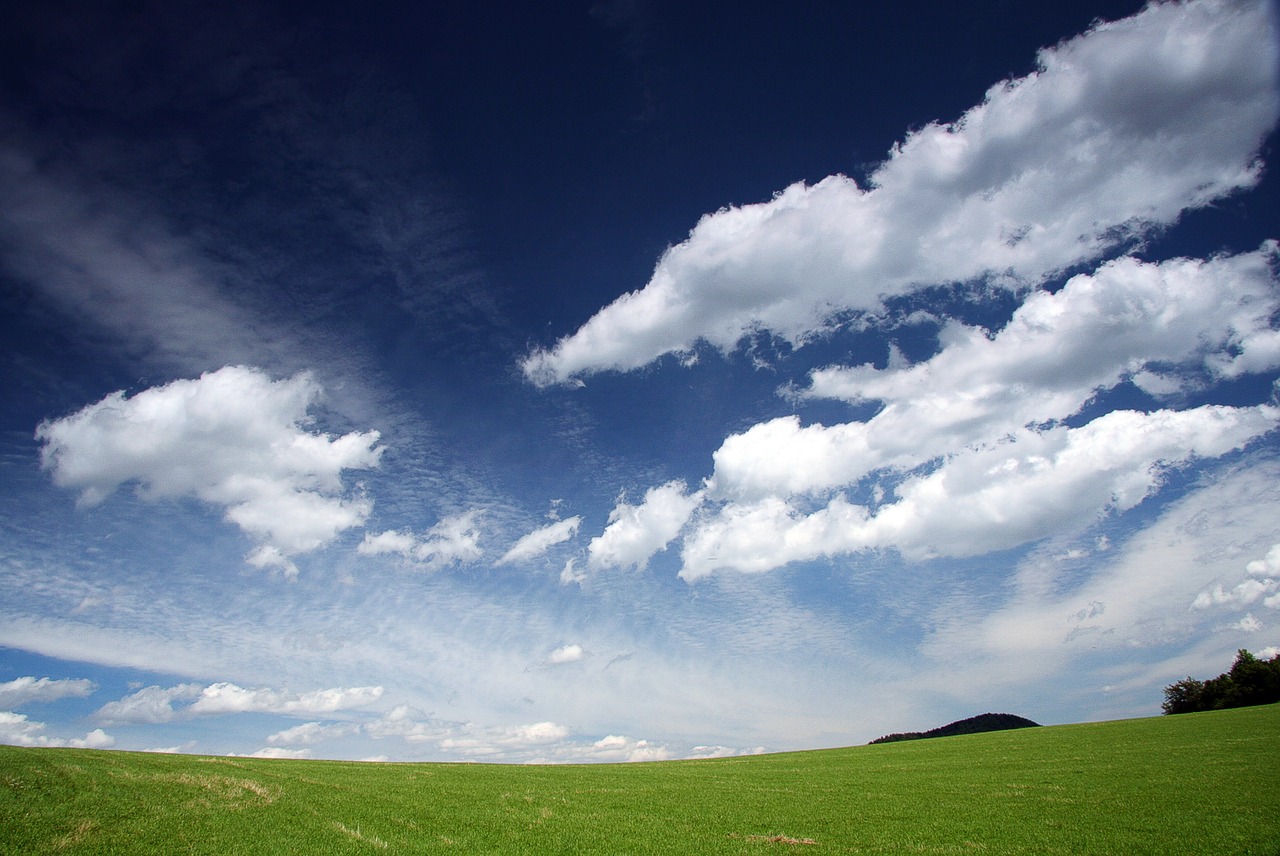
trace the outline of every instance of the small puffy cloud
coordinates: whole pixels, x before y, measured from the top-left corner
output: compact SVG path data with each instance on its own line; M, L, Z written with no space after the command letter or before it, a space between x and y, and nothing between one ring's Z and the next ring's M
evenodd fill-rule
M549 665L561 665L580 661L585 657L585 652L581 645L575 644L569 644L553 650L548 656L547 661Z
M588 574L577 566L577 562L576 558L571 558L567 560L560 574L560 581L562 585L576 584L580 585L588 579Z
M29 720L26 715L0 710L0 743L11 745L33 747L107 748L115 744L115 739L100 728L92 730L82 738L61 738L49 737L43 733L46 727L44 723Z
M992 86L982 102L951 123L931 123L907 136L870 177L868 189L840 175L809 186L794 184L766 203L726 208L702 218L685 241L663 254L647 286L617 299L551 348L532 352L522 364L526 378L537 384L563 383L590 372L639 368L668 353L689 353L700 339L727 351L752 332L764 328L797 344L825 328L839 313L878 310L885 299L932 285L985 279L1014 288L1028 287L1063 269L1094 259L1193 209L1257 182L1261 167L1256 157L1280 110L1276 94L1278 55L1271 4L1258 0L1200 0L1150 5L1132 18L1096 25L1085 34L1039 52L1037 72ZM1269 363L1280 345L1271 331L1256 330L1239 368L1245 371L1254 358Z
M553 546L567 541L576 534L582 521L581 516L577 516L558 521L530 532L522 537L498 560L497 564L508 564L526 561L542 555Z
M129 396L119 391L65 418L42 423L37 430L43 464L57 485L79 490L82 505L98 504L122 484L136 483L138 495L148 500L193 497L223 509L227 518L260 543L248 560L258 567L279 567L291 576L297 573L290 557L323 547L344 530L363 524L372 506L366 496L346 494L342 480L343 471L376 467L382 452L377 431L353 432L336 437L306 429L309 408L320 399L321 389L308 373L275 382L258 369L230 365L192 380L179 380Z
M299 694L265 688L247 689L227 681L206 685L184 684L169 688L150 686L104 706L95 714L99 720L108 723L152 724L197 716L251 712L302 716L329 713L368 706L382 697L382 686L322 689Z
M92 693L96 684L86 679L51 679L46 677L38 678L25 676L0 684L0 709L13 709L29 703L49 702L68 697L86 697Z
M630 567L643 568L654 554L663 549L676 537L694 511L703 502L704 492L700 490L689 495L685 481L675 480L648 490L641 505L634 506L620 500L610 515L608 525L602 534L592 539L588 547L588 566L593 569L609 567Z
M1250 561L1246 566L1246 572L1251 576L1273 578L1280 577L1280 543L1272 546L1268 552L1262 559Z
M1246 577L1228 590L1219 584L1200 592L1192 603L1192 608L1199 610L1222 606L1241 608L1250 606L1260 601L1264 607L1280 609L1280 544L1272 546L1264 558L1248 562L1246 566Z
M1260 621L1251 614L1246 614L1243 618L1231 625L1232 628L1243 632L1252 633L1262 630L1263 626Z
M420 536L408 531L385 531L376 535L367 533L356 551L362 555L396 555L429 569L436 569L456 564L465 564L476 561L484 552L478 545L481 534L476 523L478 512L473 510L456 516L445 518Z
M775 495L750 503L729 503L699 522L683 544L681 577L692 581L721 568L760 573L785 564L862 550L892 548L911 558L970 556L1019 546L1061 531L1085 528L1107 513L1133 508L1159 486L1162 472L1192 460L1223 455L1274 429L1280 421L1280 408L1265 405L1249 408L1206 406L1185 411L1113 411L1078 428L1023 429L996 444L955 454L932 472L908 478L896 488L896 500L873 511L837 496L820 510L807 514Z

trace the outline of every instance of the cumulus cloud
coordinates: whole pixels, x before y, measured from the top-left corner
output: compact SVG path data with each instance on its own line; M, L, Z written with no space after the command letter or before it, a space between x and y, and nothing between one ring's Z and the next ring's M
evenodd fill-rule
M377 431L353 432L338 437L307 430L308 411L321 395L320 387L308 373L277 382L255 368L229 366L191 380L179 380L129 396L121 390L65 418L41 423L35 436L43 443L42 462L57 485L79 490L82 505L96 505L123 484L136 483L138 495L147 500L193 497L223 509L227 518L260 543L247 559L258 567L277 566L293 577L298 572L290 557L323 547L344 530L363 524L372 506L364 495L347 495L341 477L345 470L377 467L382 450Z
M309 744L352 734L359 730L359 725L354 723L325 723L312 721L302 724L268 735L267 742L274 745L286 745Z
M30 703L49 702L68 697L88 697L97 686L87 679L51 679L46 677L38 678L31 676L25 676L0 684L0 709L11 709Z
M115 744L115 739L100 728L92 730L82 738L61 738L51 737L43 733L46 727L44 723L29 720L26 715L0 710L0 743L19 746L36 747L107 748Z
M1280 543L1272 547L1262 559L1250 561L1246 566L1246 577L1229 589L1219 584L1200 592L1192 603L1192 609L1207 609L1211 607L1224 606L1243 608L1259 602L1265 607L1280 609Z
M581 645L575 644L569 644L553 650L548 656L547 661L549 665L561 665L581 661L585 655L585 652Z
M569 540L576 534L582 521L580 515L555 522L530 532L522 537L498 560L497 564L511 564L530 560L546 553L551 547Z
M1096 393L1139 375L1139 383L1153 388L1149 366L1161 366L1168 381L1175 367L1190 363L1213 374L1235 373L1243 363L1261 367L1267 359L1245 349L1270 327L1270 320L1280 308L1280 288L1274 273L1280 254L1274 241L1256 252L1206 261L1178 259L1154 265L1127 258L1110 262L1091 275L1076 275L1057 293L1038 292L1028 297L998 334L953 323L943 331L941 350L928 360L911 365L835 367L813 372L807 396L884 404L867 422L802 426L794 415L769 421L727 438L715 455L714 491L737 500L812 492L845 486L882 467L905 470L1030 425L1054 422L1075 415Z
M638 761L665 760L674 756L667 746L619 735L612 735L596 739L578 734L563 724L547 720L527 724L487 726L469 722L452 722L438 719L411 707L402 704L379 718L359 726L364 734L375 739L397 739L419 745L428 744L444 754L474 760L514 763L578 763L600 761ZM300 725L299 734L305 737L314 731ZM276 740L274 735L270 742L305 742Z
M550 721L543 721L525 725L485 729L468 728L468 733L442 738L438 744L442 750L470 758L482 758L492 756L500 756L513 751L556 744L566 739L571 733L567 727Z
M322 689L298 694L267 688L248 689L229 682L220 682L205 686L189 683L167 688L151 686L139 690L117 701L106 703L96 714L97 720L107 723L153 724L198 716L252 712L303 716L336 712L369 706L382 697L382 686Z
M243 757L273 759L303 759L311 757L311 750L305 748L299 749L293 749L274 746L270 747L264 747L246 755L239 755L232 753L234 757Z
M610 735L593 742L589 754L591 759L598 761L613 761L644 762L670 760L673 755L665 745L655 744L643 739L634 739L621 735Z
M1258 150L1277 119L1277 45L1271 4L1260 0L1201 0L1152 5L1131 18L1097 25L1082 35L1040 52L1035 73L992 86L981 103L952 123L932 123L909 135L871 175L867 189L842 176L789 187L767 203L727 208L702 218L686 240L663 255L646 287L618 298L549 350L535 350L521 364L527 378L536 384L560 383L595 371L635 369L669 353L688 353L700 339L726 351L760 328L799 344L842 313L878 310L885 299L931 285L984 279L1009 288L1024 288L1130 241L1192 209L1258 181ZM1279 343L1268 331L1256 331L1240 370L1254 358L1271 363Z
M437 742L452 733L450 724L433 718L421 711L406 705L398 705L378 719L364 725L365 733L376 739L401 739L409 743L420 743Z
M1078 428L1021 429L995 444L958 453L930 473L907 478L895 490L897 500L874 509L855 504L839 494L820 510L807 514L775 495L750 503L729 503L697 523L683 544L681 577L693 581L720 568L759 573L789 563L868 549L893 548L911 558L976 555L1029 543L1054 533L1084 528L1109 513L1134 507L1159 487L1163 472L1199 457L1218 457L1247 444L1280 424L1280 408L1264 405L1250 408L1206 406L1185 411L1113 411Z
M766 750L762 745L746 750L717 745L700 745L693 747L689 754L684 757L691 759L709 759L764 754Z
M593 569L609 567L630 567L643 568L653 555L667 546L677 535L704 498L704 491L699 491L689 494L685 482L674 480L661 486L649 489L640 505L633 506L620 499L610 515L608 525L602 534L592 539L588 547L588 566Z
M414 563L430 569L473 562L484 553L479 546L480 532L476 523L478 512L473 510L459 515L445 518L420 536L408 531L385 531L376 535L367 533L356 551L362 555L398 555Z

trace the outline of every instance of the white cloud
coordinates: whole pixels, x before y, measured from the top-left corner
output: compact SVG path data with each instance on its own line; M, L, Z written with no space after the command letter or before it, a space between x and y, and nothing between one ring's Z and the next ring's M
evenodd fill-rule
M597 739L575 734L571 728L551 720L515 725L485 726L469 722L450 722L433 718L419 710L401 705L374 721L363 725L364 734L375 739L400 739L413 744L430 744L443 754L465 759L512 763L578 763L608 761L641 761L664 760L674 757L668 746L615 734Z
M1159 697L1161 686L1188 674L1217 674L1245 640L1215 624L1213 615L1186 608L1198 590L1239 566L1241 557L1274 540L1280 513L1280 467L1275 460L1256 457L1210 473L1143 527L1092 565L1063 564L1047 557L1058 550L1030 554L1008 582L1007 595L993 610L975 611L973 603L955 602L937 611L938 625L920 646L933 668L912 673L912 690L939 691L974 703L1038 686L1046 674L1081 674L1081 687L1121 683L1143 691L1148 711ZM1069 665L1073 660L1101 656L1110 660L1111 676L1099 674L1099 661L1084 661L1079 671ZM1107 653L1119 653L1118 662Z
M437 743L442 750L467 757L478 758L493 756L502 756L510 752L559 743L569 737L571 731L566 727L548 720L525 725L484 729L469 727L463 735L445 737Z
M956 454L933 472L909 478L896 488L897 501L872 511L838 496L814 513L804 514L777 496L745 504L730 503L697 524L684 543L682 577L692 581L722 568L756 573L793 562L867 549L892 548L911 558L973 555L1018 546L1053 534L1084 528L1110 512L1133 508L1158 487L1163 471L1198 457L1218 457L1273 429L1280 420L1280 408L1263 405L1251 408L1206 406L1186 411L1113 411L1079 428L1022 429L1000 443Z
M364 523L372 503L362 495L344 496L343 470L377 467L381 453L376 431L350 433L336 438L307 430L308 410L319 398L322 390L307 373L277 382L253 367L229 366L193 380L179 380L129 396L118 391L66 418L41 423L35 436L43 443L42 462L59 486L78 489L83 505L98 504L123 483L137 483L139 496L149 500L194 497L224 509L226 517L260 543L248 560L258 566L279 566L290 574L297 573L288 557L312 551L329 543L341 532Z
M1271 4L1257 0L1202 0L1154 5L1126 20L1100 24L1083 35L1039 52L1036 73L992 86L982 103L951 124L932 123L909 135L871 176L868 190L839 175L812 186L792 185L767 203L727 208L703 218L684 242L665 253L646 287L619 298L549 350L536 350L522 363L526 377L538 384L564 382L587 372L636 369L667 353L688 353L700 339L727 350L751 332L762 328L799 343L843 311L875 311L886 297L928 286L987 277L1012 288L1033 285L1052 273L1094 258L1159 224L1258 181L1258 148L1277 120L1277 49ZM1248 349L1268 362L1277 337L1261 330Z
M371 737L378 739L387 739L398 738L410 743L435 743L451 734L451 724L430 717L421 711L404 704L397 706L378 719L365 725L364 730Z
M1230 626L1233 628L1242 632L1251 633L1257 632L1263 629L1263 625L1252 614L1248 614Z
M478 512L474 510L443 519L421 536L405 531L385 531L376 535L367 534L356 550L362 555L397 555L430 569L435 569L454 564L465 564L476 561L484 552L479 546L480 532L476 524Z
M1218 606L1246 607L1261 601L1263 606L1280 609L1280 543L1272 546L1263 559L1249 561L1246 566L1246 577L1229 590L1224 589L1220 583L1200 592L1192 603L1192 609L1205 609Z
M654 554L663 549L674 539L704 498L704 491L687 494L687 486L682 480L674 480L661 486L649 489L640 505L633 507L620 499L610 515L608 525L602 534L592 539L588 547L588 565L593 569L630 566L642 569Z
M323 689L299 694L265 688L247 689L227 681L204 686L188 683L169 688L150 686L103 706L95 716L101 721L107 723L153 724L197 716L252 712L303 716L335 712L368 706L381 698L384 689L380 686Z
M305 723L268 735L267 742L274 745L283 744L287 745L310 744L334 738L347 736L359 730L359 725L352 723L323 723L314 721Z
M585 655L585 652L581 645L575 644L569 644L553 650L548 656L547 661L550 665L561 665L581 661Z
M930 359L910 366L830 368L814 372L807 395L857 402L880 401L883 409L865 423L802 426L795 416L774 419L727 438L715 455L714 491L738 500L818 491L845 486L880 468L908 469L1033 424L1050 423L1076 414L1095 394L1154 364L1169 366L1192 361L1220 372L1218 356L1238 349L1268 327L1280 304L1273 268L1280 256L1273 242L1256 252L1206 261L1180 259L1152 265L1127 258L1108 263L1091 275L1074 276L1059 292L1031 294L997 335L953 323L944 332L942 350Z
M766 750L764 746L759 746L745 750L716 745L712 746L700 745L693 747L689 754L684 757L691 759L705 759L733 757L764 754Z
M140 689L121 699L104 704L95 715L98 720L106 723L151 724L169 722L176 717L174 703L198 698L204 687L194 683L187 683L168 688L150 686Z
M87 697L95 688L95 683L86 679L52 679L44 677L38 679L32 676L25 676L0 684L0 709L11 709L30 703L48 702L68 697Z
M242 757L276 759L305 759L311 757L311 750L305 748L299 749L292 749L274 746L261 748L247 755L237 755L233 752L233 757Z
M669 760L673 757L666 745L655 744L643 739L634 739L621 735L609 735L594 742L587 753L591 760L604 761L648 762Z
M543 554L553 546L567 541L576 534L582 521L580 515L558 521L530 532L522 537L498 560L497 564L506 564L527 561Z
M198 698L187 709L188 715L199 715L252 712L298 715L328 713L368 706L381 698L384 689L380 686L323 689L297 694L270 689L247 689L228 682L221 682L205 687Z
M1246 566L1246 571L1249 575L1257 577L1280 577L1280 543L1272 546L1262 559L1250 561Z
M577 567L577 562L576 558L569 558L566 563L560 574L560 581L562 585L577 584L581 585L588 578L588 574Z
M46 727L44 723L29 720L26 715L0 710L0 743L19 746L36 747L105 748L114 745L115 739L100 728L92 730L82 738L61 738L49 737L43 733Z

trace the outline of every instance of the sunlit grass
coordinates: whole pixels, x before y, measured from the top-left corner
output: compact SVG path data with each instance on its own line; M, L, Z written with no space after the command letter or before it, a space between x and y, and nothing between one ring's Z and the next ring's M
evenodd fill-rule
M0 853L761 853L765 852L1075 854L1280 853L1280 705L1220 712L1035 729L842 749L743 758L646 764L532 767L434 764L384 764L165 756L102 751L0 747Z

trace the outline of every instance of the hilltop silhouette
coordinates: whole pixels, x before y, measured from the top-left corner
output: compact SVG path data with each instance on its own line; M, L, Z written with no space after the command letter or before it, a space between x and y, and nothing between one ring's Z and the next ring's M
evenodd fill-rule
M940 737L1032 727L1039 727L1038 723L1022 717L1005 713L985 713L976 716L956 721L937 728L922 732L892 733L869 742L874 744Z

